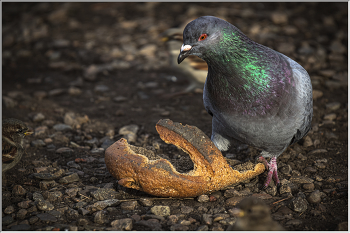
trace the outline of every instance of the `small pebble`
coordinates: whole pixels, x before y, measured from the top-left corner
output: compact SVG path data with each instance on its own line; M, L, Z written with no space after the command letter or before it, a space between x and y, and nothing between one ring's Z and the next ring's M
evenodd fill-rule
M40 200L39 202L38 200L37 207L38 209L43 211L47 211L55 209L54 208L54 207L49 201L45 201L44 199L44 201Z
M181 207L181 213L186 214L187 214L191 213L194 209L193 208L188 206L183 206L185 207Z
M103 224L108 222L108 219L106 215L106 211L101 210L101 211L96 212L94 219L94 222L99 224Z
M326 163L329 161L325 158L321 158L323 159L317 159L316 162L319 163Z
M80 220L79 218L77 222L78 226L84 226L89 224L89 221L88 220L84 218L80 218Z
M208 231L209 229L210 228L206 225L201 225L203 226L199 226L197 229L197 231Z
M319 90L313 90L312 95L313 93L313 100L315 100L323 96L323 92Z
M156 215L161 216L169 216L170 214L170 207L168 206L155 206L151 208L151 212Z
M299 159L302 161L303 161L307 160L307 156L306 156L301 153L299 153L297 157Z
M65 216L70 220L76 220L80 216L78 211L70 208L68 208L65 212Z
M70 87L68 90L68 94L73 96L77 96L82 94L82 90L80 88L74 87Z
M73 161L69 161L68 163L67 161L67 166L72 167L70 168L74 168L80 170L81 168L82 167Z
M27 191L21 186L19 185L14 185L13 187L12 194L17 196L21 196L25 195Z
M307 135L304 139L303 147L304 145L304 147L308 147L313 145L313 143L312 139L308 136Z
M40 213L36 215L41 221L46 222L57 222L57 218L47 213Z
M70 125L64 124L57 124L53 126L53 129L57 131L59 131L72 130L72 127Z
M14 222L14 220L12 216L10 215L6 215L6 216L2 218L2 225L6 225L6 226Z
M294 198L290 204L291 209L295 211L296 212L304 212L307 208L308 203L307 202L303 197L297 197L295 198Z
M171 226L170 229L172 231L188 231L189 229L189 227L185 225L181 224L175 224Z
M117 230L124 230L128 231L132 230L133 226L133 222L131 218L125 218L123 219L118 219L111 222L111 226Z
M18 102L9 97L6 96L2 96L2 103L5 108L13 108L17 106L18 104Z
M284 24L288 22L288 18L287 14L283 13L284 12L280 12L274 11L276 12L272 12L271 17L272 20L274 24Z
M45 137L44 142L46 145L53 143L53 140L50 138L46 138Z
M327 110L335 111L339 109L341 105L339 102L334 102L326 104L326 106Z
M131 218L136 222L140 221L141 220L141 216L137 214L133 214L132 216L131 214Z
M7 206L4 211L5 214L11 214L15 212L15 208L11 205L9 206Z
M35 204L34 206L30 207L27 209L28 213L37 212L37 208Z
M315 177L316 181L321 182L319 181L323 181L323 178L321 176L317 175Z
M333 76L334 76L336 71L334 70L319 70L318 73L326 77L330 77L329 78Z
M289 165L285 166L283 166L283 167L279 169L282 174L286 175L290 175L292 170L291 166Z
M78 227L76 226L69 226L68 229L70 231L78 231Z
M60 154L64 154L69 155L73 153L74 151L74 150L68 147L62 147L58 149L57 148L56 153Z
M145 214L140 217L145 220L152 219L156 219L160 221L164 221L166 219L162 216L151 214Z
M316 149L312 151L307 154L310 155L321 153L325 153L329 152L325 149Z
M337 182L335 178L333 177L328 177L325 181L329 183L333 183Z
M224 192L224 196L225 198L229 198L234 196L238 196L239 194L239 192L237 190L233 189L229 189Z
M122 102L127 100L129 98L122 96L116 96L118 97L114 97L113 100L116 102Z
M313 167L308 166L308 167L305 168L305 172L316 173L317 171L317 169Z
M198 198L198 202L204 203L205 202L209 202L210 199L208 195L200 195Z
M332 132L326 131L325 133L325 137L328 139L337 139L340 137L338 136Z
M18 224L20 225L15 225L10 228L11 231L28 231L30 229L30 225L26 224Z
M94 91L96 92L100 92L101 93L105 92L109 90L109 87L105 85L97 85L96 87L95 85Z
M59 200L60 200L63 195L62 192L58 191L54 191L52 192L46 192L46 196L45 197L48 201L53 202Z
M46 146L45 142L42 140L41 139L37 140L31 141L31 146L36 147L42 147Z
M47 213L52 215L53 216L57 218L60 218L62 215L62 213L56 210L49 210L51 211L47 211Z
M297 170L292 170L292 171L291 175L295 177L297 177L301 176L301 173Z
M316 161L315 166L320 169L325 169L326 167L327 166L323 163L317 162Z
M290 186L288 185L282 185L280 189L280 194L288 193L292 193L292 190Z
M33 224L37 222L39 219L37 216L32 216L34 217L29 218L29 224Z
M320 144L320 140L319 139L315 139L314 144L315 147L318 147L316 146Z
M57 88L59 89L54 89L49 91L48 94L50 96L57 96L62 94L66 91L63 89Z
M137 206L137 201L126 201L128 202L124 202L120 204L121 209L124 210L135 210Z
M59 183L63 184L67 184L79 181L79 177L77 173L73 173L73 174L68 176L62 177L59 181Z
M337 229L339 231L348 231L348 221L344 222L342 222L338 224Z
M216 222L217 222L230 217L230 215L228 214L215 214L213 217L213 221Z
M48 94L47 93L46 91L37 91L33 93L33 96L38 99L40 100L46 98Z
M297 177L291 177L289 181L293 183L303 184L308 183L312 183L315 181L312 179L307 177L299 176Z
M327 114L322 118L325 120L327 120L332 121L336 119L336 114L334 113L329 113L331 114Z
M78 211L78 213L84 216L90 213L90 211L89 211L84 208L79 208Z
M211 225L213 221L212 216L211 214L203 214L202 217L202 223L207 225Z
M26 209L21 209L17 212L16 217L18 219L24 219L26 217L27 211Z
M151 199L147 198L140 198L140 200L139 200L142 205L148 207L153 205L153 201Z
M180 218L176 215L170 215L168 218L167 225L173 225L177 223L179 219Z
M266 189L265 191L266 193L271 195L272 196L276 196L277 192L277 186L274 185L270 183L270 184ZM272 185L274 186L271 186Z
M293 219L288 221L284 224L289 225L298 225L302 224L302 221L298 219Z
M33 122L40 122L44 120L45 118L45 117L42 113L38 113L34 115L32 119L33 119Z
M38 137L37 136L45 135L48 130L48 127L46 126L40 126L34 129L34 136Z
M307 198L307 201L312 204L315 204L320 202L321 200L321 194L319 190L317 190L313 191Z
M117 197L118 193L112 188L101 188L91 192L91 196L98 200L103 201L103 200L114 199Z
M210 230L215 231L224 231L223 227L220 225L216 226L212 226L214 227Z
M309 191L314 190L315 186L313 183L305 183L307 184L303 184L303 187L304 189Z
M94 212L102 210L106 208L107 207L116 206L120 204L120 201L117 199L111 199L109 200L99 201L94 203L94 204L87 206L86 205L86 210L91 211L89 212Z
M103 148L93 148L90 152L93 154L100 154L104 152L106 150Z
M49 180L51 181L40 181L39 185L40 189L45 190L47 190L57 186L59 184L57 183L53 180Z
M148 219L150 220L145 221L147 220L140 220L139 222L135 223L135 224L147 227L150 229L148 230L155 230L159 231L162 230L162 227L160 223L159 224L159 220L155 219Z

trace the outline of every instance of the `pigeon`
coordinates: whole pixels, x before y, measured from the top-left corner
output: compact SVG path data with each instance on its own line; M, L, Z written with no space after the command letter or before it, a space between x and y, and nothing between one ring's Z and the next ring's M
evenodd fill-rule
M217 148L222 151L227 151L233 143L246 144L261 150L259 160L263 161L268 170L268 174L263 189L267 188L273 176L276 184L280 186L277 170L277 157L290 145L294 144L305 136L310 129L313 112L312 87L310 78L306 70L296 62L283 54L255 42L250 39L237 28L228 22L219 18L211 16L202 16L188 23L183 32L184 43L181 47L177 63L181 63L188 55L196 55L208 63L208 72L203 92L203 100L205 109L212 117L212 132L211 139ZM270 162L266 162L266 158L270 158Z
M183 44L182 36L183 28L185 27L181 27L177 28L172 28L168 29L161 34L163 43L164 41L167 47L170 59L170 66L179 69L184 75L188 80L190 82L189 86L182 91L172 94L168 97L173 97L179 95L186 94L192 92L198 92L202 93L207 74L207 66L206 62L195 56L189 56L187 60L185 61L179 66L177 62L178 55L178 51L179 47Z
M285 230L280 224L274 221L271 217L270 212L270 208L260 199L252 197L249 197L242 200L237 206L237 208L232 209L233 215L237 217L235 224L231 225L227 228L227 231L281 231Z
M3 173L15 166L21 159L24 152L23 141L24 137L33 133L32 131L29 131L28 127L21 121L17 119L11 118L2 120L2 171Z

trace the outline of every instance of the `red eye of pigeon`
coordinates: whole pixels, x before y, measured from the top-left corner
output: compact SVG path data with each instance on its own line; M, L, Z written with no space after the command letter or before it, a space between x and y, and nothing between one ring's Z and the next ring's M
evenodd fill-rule
M202 41L206 39L207 38L207 34L203 34L199 37L198 41Z

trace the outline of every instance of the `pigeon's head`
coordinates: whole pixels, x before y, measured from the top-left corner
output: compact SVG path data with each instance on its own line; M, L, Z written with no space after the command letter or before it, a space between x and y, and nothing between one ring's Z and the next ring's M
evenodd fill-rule
M233 26L226 21L216 17L212 16L202 16L188 23L184 30L183 35L183 43L178 59L179 65L184 59L190 55L194 55L203 58L213 45L216 45L221 39L224 28L229 28Z

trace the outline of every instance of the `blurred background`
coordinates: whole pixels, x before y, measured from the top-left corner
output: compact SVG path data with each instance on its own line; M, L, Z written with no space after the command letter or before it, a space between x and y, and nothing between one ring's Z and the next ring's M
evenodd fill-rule
M3 3L3 64L8 65L17 57L31 57L35 59L37 54L44 54L46 65L51 68L80 69L95 63L105 63L114 61L116 68L158 69L167 65L165 49L158 35L167 29L174 27L182 27L191 20L204 15L212 15L225 19L237 27L252 39L258 42L281 52L301 62L309 73L317 72L321 69L331 69L342 72L347 70L347 43L348 33L347 3L174 3L149 2L151 3Z
M106 105L122 109L124 100L144 101L162 101L157 97L165 94L181 92L189 85L188 75L181 73L177 64L171 67L169 46L162 39L164 32L170 28L182 29L188 22L200 16L211 15L225 19L237 27L255 41L285 54L300 63L310 74L314 89L337 89L347 87L348 53L348 12L347 3L188 3L164 3L158 2L136 3L71 3L3 3L3 48L2 53L4 106L15 106L16 100L29 100L23 97L24 92L37 99L52 97L64 99L64 94L68 94L65 100L66 107L72 102L74 107L83 105L84 98L91 102L98 104L98 108L106 110ZM185 110L189 110L183 98L177 98L174 108L168 109L160 108L152 122L156 123L160 113L168 117L169 111L176 120L184 120L176 110L178 104ZM123 115L123 110L117 111L110 115L111 121L120 120L135 123L134 117L140 114L148 114L139 107L134 107L133 116ZM199 109L203 110L201 103L202 96L200 92L197 96ZM198 123L203 129L210 118ZM14 88L22 93L7 93ZM91 106L87 105L85 111L92 110ZM92 112L101 116L104 112ZM149 129L154 131L154 127L150 125ZM11 113L10 108L4 113ZM210 134L210 127L206 133ZM320 96L320 92L315 93Z

